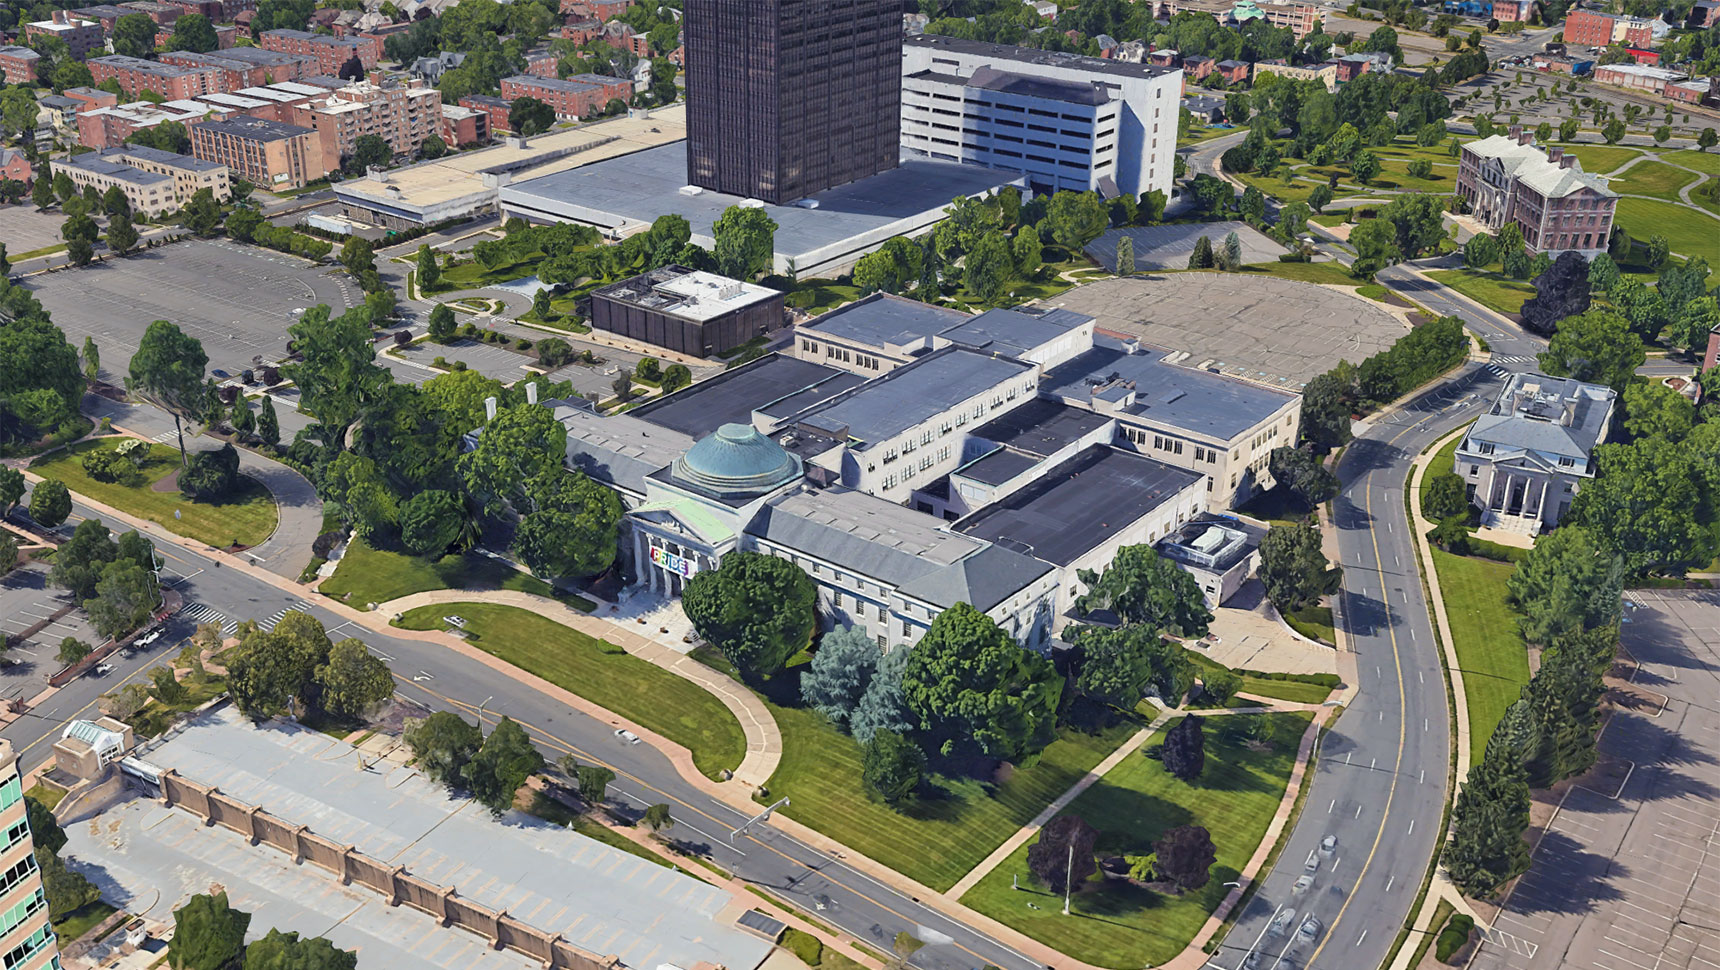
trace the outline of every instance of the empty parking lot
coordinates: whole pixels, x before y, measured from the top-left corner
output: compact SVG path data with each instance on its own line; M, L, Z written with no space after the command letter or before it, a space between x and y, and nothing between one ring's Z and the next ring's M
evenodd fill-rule
M88 336L94 338L101 353L104 377L117 384L149 323L160 318L170 321L201 341L213 368L237 375L259 355L273 360L285 354L288 327L297 319L296 312L323 302L340 310L360 300L356 286L339 271L268 250L225 241L187 241L78 269L31 276L25 283L76 347Z
M1158 277L1103 280L1074 288L1049 303L1096 317L1098 327L1138 338L1145 344L1186 355L1179 363L1298 391L1306 382L1344 359L1356 362L1385 349L1406 332L1406 325L1379 305L1335 288L1253 275L1218 273L1173 273Z
M35 565L13 570L0 584L0 630L11 643L5 653L6 662L0 673L0 697L29 696L43 687L43 677L61 666L55 658L62 640L70 636L92 645L103 643L65 590L54 588L47 583L47 566ZM14 641L10 640L37 626L38 630L25 639Z
M1624 649L1641 663L1622 704L1601 735L1601 768L1567 793L1535 855L1531 871L1520 879L1471 964L1479 970L1720 970L1720 704L1720 593L1709 591L1632 591L1623 634Z

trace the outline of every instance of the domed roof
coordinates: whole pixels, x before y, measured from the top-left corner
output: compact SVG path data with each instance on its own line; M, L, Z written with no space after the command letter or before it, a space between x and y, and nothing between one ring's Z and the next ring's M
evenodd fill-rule
M801 461L750 425L733 423L722 425L716 432L699 441L672 464L671 473L678 480L724 497L764 493L796 479L801 475Z

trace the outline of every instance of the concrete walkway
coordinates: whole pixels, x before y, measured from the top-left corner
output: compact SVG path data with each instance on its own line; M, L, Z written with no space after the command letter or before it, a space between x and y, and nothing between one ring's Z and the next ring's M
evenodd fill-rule
M622 625L579 611L553 599L518 591L435 590L408 595L378 605L377 613L390 619L418 607L474 602L516 607L621 647L629 654L648 661L694 683L716 696L734 715L741 726L747 742L747 753L733 776L749 789L763 785L775 771L782 757L782 736L767 707L750 691L724 675L683 654L641 636Z

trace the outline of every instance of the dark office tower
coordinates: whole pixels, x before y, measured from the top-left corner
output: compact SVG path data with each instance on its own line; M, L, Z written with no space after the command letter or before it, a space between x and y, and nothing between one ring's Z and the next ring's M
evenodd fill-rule
M712 190L781 205L897 166L903 27L901 0L685 0L683 23L687 74L689 183Z

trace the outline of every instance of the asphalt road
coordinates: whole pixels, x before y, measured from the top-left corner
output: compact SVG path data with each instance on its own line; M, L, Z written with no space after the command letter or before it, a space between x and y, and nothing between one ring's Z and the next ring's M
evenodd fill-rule
M307 611L324 623L335 640L355 635L388 661L397 678L399 696L437 710L453 710L472 720L482 710L488 726L503 714L524 725L550 760L571 752L582 763L605 763L619 774L610 796L640 814L649 804L670 803L675 837L704 851L716 864L888 952L898 931L906 931L927 942L912 963L927 970L964 970L989 963L1010 970L1037 970L1041 965L875 881L840 861L791 839L764 822L731 842L728 835L748 817L682 780L670 761L647 744L628 745L614 737L615 726L567 707L478 662L438 645L384 635L342 621L312 597L296 596L174 543L158 531L152 536L167 565L162 576L186 597L186 609L168 621L166 635L148 653L114 659L115 669L103 677L80 677L37 710L0 730L13 743L25 771L51 758L51 746L69 719L95 716L98 696L147 676L147 670L175 653L208 607L232 619L266 620L289 608ZM41 689L44 674L37 670L20 691L26 698ZM89 509L77 504L72 520L60 528L67 533ZM0 691L10 692L9 674L0 671Z

